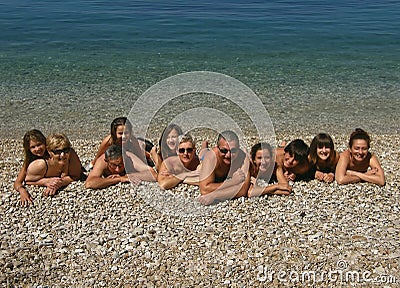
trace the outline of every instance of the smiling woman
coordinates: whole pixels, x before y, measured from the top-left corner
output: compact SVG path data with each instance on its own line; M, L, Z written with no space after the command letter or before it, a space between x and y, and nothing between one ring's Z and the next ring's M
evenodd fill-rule
M76 161L71 161L76 155L71 153L72 151L71 144L68 138L63 134L50 134L46 140L46 145L48 157L35 160L28 166L25 180L27 184L32 185L46 186L44 193L47 196L53 196L59 189L68 185L76 179L74 171L81 171L81 164L78 157Z
M349 145L349 149L341 153L336 169L336 179L339 184L345 184L361 182L369 182L383 186L385 183L385 179L384 172L376 155L369 152L370 144L370 137L367 132L359 128L357 128L350 136Z

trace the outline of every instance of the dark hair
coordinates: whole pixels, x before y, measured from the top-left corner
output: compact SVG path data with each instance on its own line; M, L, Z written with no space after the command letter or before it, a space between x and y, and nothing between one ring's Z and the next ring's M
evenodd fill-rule
M256 156L257 151L267 149L272 157L272 148L270 144L265 142L261 142L252 146L251 151L251 157L252 161L254 161Z
M126 118L128 117L118 117L113 120L111 124L111 139L110 144L117 144L117 138L116 131L118 126L124 125L126 130L132 131L132 125L128 119Z
M370 147L370 137L367 132L366 132L360 128L356 128L354 132L351 133L349 143L349 147L351 148L353 144L354 140L358 140L359 139L364 140L367 142L368 150Z
M113 144L106 149L105 154L105 161L108 162L109 160L118 159L122 157L122 149L119 145L115 145Z
M37 142L42 143L46 146L46 138L41 131L40 131L36 129L33 129L26 132L23 138L23 143L24 153L25 157L23 166L24 165L26 169L30 163L35 160L41 157L39 157L33 154L30 150L30 141L32 140ZM45 148L45 153L47 153L46 149Z
M217 142L218 144L220 140L223 139L228 142L234 141L238 143L238 146L240 146L239 139L236 133L230 130L226 130L218 134Z
M166 140L171 131L176 130L178 135L178 136L183 134L181 127L175 124L171 123L165 128L159 141L159 147L160 149L159 154L163 160L164 159L167 158L171 156L175 156L176 155L176 151L170 151L170 150L166 142ZM178 141L177 139L177 145L178 143L179 139Z
M316 164L318 159L317 152L317 148L322 148L324 147L329 148L332 150L330 154L329 159L328 161L332 161L335 156L334 149L334 143L330 135L329 135L325 133L318 133L313 139L310 145L310 151L309 153L311 162L315 165Z
M307 144L302 140L301 139L297 139L292 141L284 148L284 153L288 153L292 156L294 156L294 159L301 163L305 162L307 160L309 152L309 148Z

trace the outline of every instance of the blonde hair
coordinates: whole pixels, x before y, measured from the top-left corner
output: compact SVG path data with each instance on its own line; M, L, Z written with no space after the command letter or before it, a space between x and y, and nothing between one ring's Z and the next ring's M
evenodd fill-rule
M71 148L71 144L69 140L65 134L59 133L53 133L49 135L46 140L46 146L48 151L50 151L61 148Z
M191 142L194 149L195 147L195 142L191 135L189 134L183 134L178 137L179 140L179 144L189 142L190 144Z

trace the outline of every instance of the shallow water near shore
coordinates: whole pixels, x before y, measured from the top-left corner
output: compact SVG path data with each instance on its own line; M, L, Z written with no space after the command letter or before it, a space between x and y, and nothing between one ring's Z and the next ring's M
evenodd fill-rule
M6 1L1 4L0 22L4 28L0 32L0 100L0 136L21 138L26 129L37 128L47 134L53 131L63 131L72 137L101 138L109 129L109 125L115 117L128 114L136 99L150 87L163 79L180 73L192 71L213 71L234 77L248 86L258 95L268 111L277 132L283 131L295 134L303 131L335 133L349 133L357 126L373 133L399 134L400 42L397 31L400 15L400 10L395 1L375 2L340 1L333 3L326 1L314 1L222 2L199 1L195 4L178 1L119 1L112 4L107 1L69 1L55 5L51 0L32 3L25 1ZM167 109L168 113L161 115L158 127L164 127L174 110ZM155 134L161 130L156 127Z

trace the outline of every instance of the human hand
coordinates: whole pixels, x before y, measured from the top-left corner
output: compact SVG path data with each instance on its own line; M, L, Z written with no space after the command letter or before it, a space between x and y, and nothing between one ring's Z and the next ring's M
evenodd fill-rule
M316 171L315 174L315 179L320 180L318 181L323 181L324 179L324 173L320 171Z
M295 181L296 175L292 172L285 171L284 175L287 180L290 181Z
M199 196L198 199L199 202L204 205L211 205L215 200L214 195L213 197L213 192L205 195L203 195Z
M173 175L167 170L162 170L164 171L159 172L159 175L166 177L171 176L169 175Z
M246 177L246 176L243 170L239 168L239 169L234 172L232 176L232 181L234 181L234 183L240 183L244 181Z
M376 168L372 168L365 173L367 175L376 175L378 173L378 169Z
M51 177L53 178L49 178L47 184L46 182L46 187L51 189L52 190L57 190L61 188L63 183L62 179L59 177Z
M54 196L56 194L57 190L53 188L49 187L48 187L44 190L43 194L46 196Z
M329 183L333 182L334 178L334 174L332 173L324 173L323 177L323 181L327 182L325 183Z
M128 181L126 182L130 182L129 181L134 185L139 185L142 181L141 179L136 176L132 174L131 173L128 177L127 175Z
M23 207L27 207L31 204L33 204L33 199L29 193L26 189L27 188L22 187L20 189L19 187L20 199L20 206Z
M275 190L273 194L278 195L290 195L290 194L292 191L292 187L290 185L284 184L278 184L278 188L279 189Z

